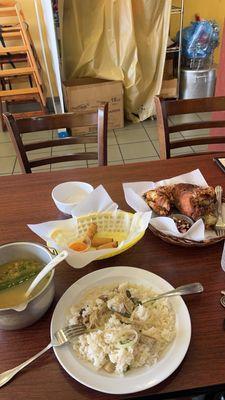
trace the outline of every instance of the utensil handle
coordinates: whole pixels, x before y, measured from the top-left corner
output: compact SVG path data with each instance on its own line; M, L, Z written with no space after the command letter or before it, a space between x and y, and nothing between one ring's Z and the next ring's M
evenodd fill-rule
M151 298L141 303L143 304L160 299L160 298L169 297L177 295L184 295L188 294L199 293L203 292L204 289L201 283L193 283L185 285L184 285L165 293L163 293L154 297Z
M29 297L30 294L34 288L54 267L62 261L68 256L68 252L65 250L61 252L51 261L43 268L33 281L29 288L28 289L25 294L26 297Z
M47 351L53 346L50 342L47 346L35 355L27 360L16 367L12 369L6 371L0 374L0 387L1 387L6 384L9 380L11 380L13 376L14 376L25 367L31 363Z
M222 216L222 191L223 191L222 187L218 185L218 186L215 187L215 191L217 199L218 205L218 209L217 207L218 213L219 214L217 215Z

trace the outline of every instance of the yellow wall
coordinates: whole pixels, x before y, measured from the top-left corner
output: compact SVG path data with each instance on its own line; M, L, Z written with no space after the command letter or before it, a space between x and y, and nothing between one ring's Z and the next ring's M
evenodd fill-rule
M190 21L194 21L195 14L201 15L199 16L204 19L215 20L219 25L221 29L221 35L222 33L223 26L225 15L225 0L184 0L184 27L189 25ZM178 28L178 21L179 17L174 15L175 16L171 16L171 37L177 32ZM214 55L215 53L215 62L218 63L219 59L219 49L216 49ZM180 0L173 0L173 4L180 5Z
M29 26L30 33L36 50L42 67L42 76L44 85L46 89L46 95L49 96L49 91L47 78L42 54L40 39L39 34L36 17L36 14L33 0L19 0L20 4L25 16L25 18ZM54 94L57 95L55 80L53 70L51 67L51 62L50 53L47 41L46 36L45 26L42 14L42 10L40 1L38 0L38 5L39 9L42 19L41 18L42 24L42 29L44 37L44 41L48 63L50 70L50 75L53 86Z

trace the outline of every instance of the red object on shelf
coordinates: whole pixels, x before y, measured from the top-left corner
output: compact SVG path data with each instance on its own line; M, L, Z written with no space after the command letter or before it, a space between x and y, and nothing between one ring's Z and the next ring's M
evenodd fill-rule
M197 14L195 14L195 21L197 22L201 21L201 19L199 15Z

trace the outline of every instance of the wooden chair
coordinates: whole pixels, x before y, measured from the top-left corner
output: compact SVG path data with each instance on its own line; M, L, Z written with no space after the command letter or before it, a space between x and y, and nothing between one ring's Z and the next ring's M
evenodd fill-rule
M214 97L180 100L166 100L156 96L155 100L157 120L158 133L160 149L160 159L167 159L171 157L171 150L188 146L204 145L225 143L225 136L207 136L195 137L194 132L193 133L193 137L190 138L172 141L170 139L170 135L175 132L187 131L211 128L225 128L225 117L221 120L203 121L197 121L185 123L180 123L176 125L169 125L169 117L183 114L220 111L225 111L225 97ZM216 151L206 151L204 152L197 152L189 154L183 154L176 157L190 156L204 154L209 154L216 153Z
M98 112L89 112L80 114L76 113L70 113L51 115L20 119L16 120L11 113L7 113L3 114L4 120L9 132L13 144L15 148L21 169L23 173L31 173L33 167L62 162L78 160L88 160L97 159L99 166L107 165L107 127L108 105L107 103L98 108ZM78 134L73 137L59 138L37 142L23 143L22 136L25 133L52 130L66 128L70 131L72 128L89 127L97 127L97 134L90 133L84 134ZM26 153L34 150L58 146L81 144L87 144L90 143L98 143L98 152L89 151L74 154L64 155L45 157L28 161L28 157Z

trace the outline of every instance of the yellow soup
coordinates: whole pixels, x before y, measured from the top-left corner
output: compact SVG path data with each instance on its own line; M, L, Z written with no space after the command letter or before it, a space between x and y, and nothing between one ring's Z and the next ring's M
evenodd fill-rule
M36 276L40 271L43 267L43 265L40 261L32 260L25 260L23 259L4 264L0 266L0 308L9 308L20 304L26 301L25 294L26 291ZM35 297L44 287L47 283L51 274L50 272L36 287L31 294L30 298Z

